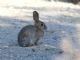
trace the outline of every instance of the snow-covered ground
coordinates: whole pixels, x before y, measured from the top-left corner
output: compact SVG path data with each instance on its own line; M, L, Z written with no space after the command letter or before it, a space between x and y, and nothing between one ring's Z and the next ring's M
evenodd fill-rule
M79 38L80 34L80 6L66 3L56 2L49 2L37 0L6 0L7 1L3 0L0 0L0 60L80 60L80 36ZM45 32L45 36L38 42L41 43L43 44L37 45L39 46L27 47L19 47L17 43L17 36L21 28L26 25L33 24L32 13L34 10L38 11L40 15L40 20L44 22L47 26L48 28L48 32ZM64 53L61 53L62 52Z

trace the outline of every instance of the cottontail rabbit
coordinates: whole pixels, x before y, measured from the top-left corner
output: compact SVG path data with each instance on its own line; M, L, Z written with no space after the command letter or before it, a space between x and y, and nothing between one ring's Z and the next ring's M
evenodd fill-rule
M22 47L26 47L30 46L37 45L38 40L42 37L43 37L45 29L46 31L47 29L47 27L44 22L40 21L39 18L39 13L37 11L33 11L33 15L34 25L28 25L22 28L18 35L18 44Z

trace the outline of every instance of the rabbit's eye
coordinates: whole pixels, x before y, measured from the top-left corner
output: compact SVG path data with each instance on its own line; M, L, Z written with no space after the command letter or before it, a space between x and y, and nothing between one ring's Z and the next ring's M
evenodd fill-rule
M43 26L43 23L41 23L41 26Z

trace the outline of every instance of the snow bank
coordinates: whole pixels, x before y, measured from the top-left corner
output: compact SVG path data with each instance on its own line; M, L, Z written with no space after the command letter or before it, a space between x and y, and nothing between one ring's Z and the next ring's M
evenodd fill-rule
M80 28L79 30L80 24L80 6L66 3L56 2L46 2L38 0L28 0L30 1L24 0L5 0L7 1L3 0L0 0L0 59L3 60L19 60L17 59L22 60L80 60L80 52L79 54L80 46L80 37L79 39L80 34L79 34L80 32ZM31 47L19 47L17 43L17 36L21 28L26 25L33 24L32 13L34 10L38 11L40 15L40 20L44 22L47 26L48 28L48 32L45 32L45 35L39 42L40 45ZM43 44L40 44L41 43Z

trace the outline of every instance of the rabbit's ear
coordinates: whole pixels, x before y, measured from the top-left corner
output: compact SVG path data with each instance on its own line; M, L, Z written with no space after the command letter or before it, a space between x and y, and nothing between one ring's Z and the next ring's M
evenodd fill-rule
M33 20L36 22L40 21L39 20L39 13L37 11L33 11Z

